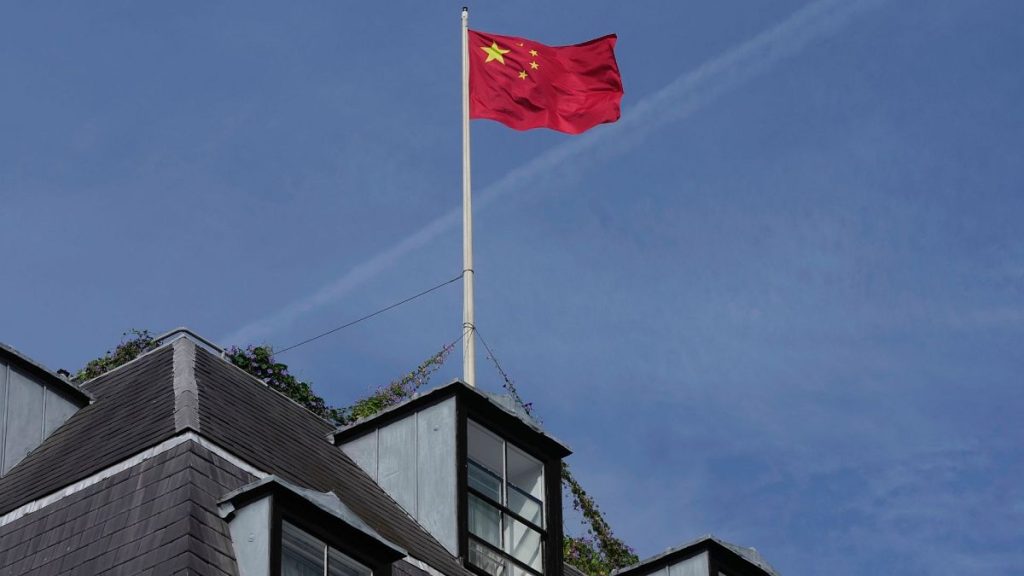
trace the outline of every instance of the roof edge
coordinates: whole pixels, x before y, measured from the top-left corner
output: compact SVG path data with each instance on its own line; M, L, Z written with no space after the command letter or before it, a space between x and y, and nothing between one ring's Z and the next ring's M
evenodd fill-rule
M275 475L270 475L241 487L226 494L218 501L222 518L227 518L233 513L236 503L246 502L251 498L258 497L265 493L283 491L304 501L343 523L374 539L397 555L403 557L408 556L408 551L378 533L353 511L333 492L323 492L302 488ZM328 504L327 499L332 500Z
M87 405L95 399L93 395L59 374L51 370L46 366L7 344L0 342L0 358L4 355L14 359L17 364L30 371L47 379L47 383Z
M223 357L227 350L189 328L184 326L180 326L154 337L153 341L159 345L163 344L165 340L172 341L173 336L186 336L194 342L200 344L209 349L219 354Z
M697 554L710 548L716 548L725 551L771 576L779 576L775 569L765 561L755 549L743 547L723 540L710 533L707 533L693 540L677 546L669 548L663 552L642 560L632 565L617 569L611 572L610 576L620 576L638 571L644 568L657 566L662 563L669 564L676 560L682 561L687 558L689 553ZM756 557L755 559L748 555L747 550L752 551Z
M521 423L564 452L563 457L573 453L568 445L546 431L535 422L512 410L495 399L496 395L480 390L459 379L455 379L448 383L415 395L401 402L353 423L337 428L329 434L329 440L336 445L347 438L352 438L362 435L362 429L368 431L374 428L374 424L384 422L398 411L411 410L413 406L427 404L447 397L461 394L475 398Z
M174 344L179 339L186 338L203 348L213 351L222 358L225 354L224 349L220 347L186 327L179 327L154 337L153 339L154 347L129 361L77 385L83 389L99 379L119 371L138 362L144 358Z

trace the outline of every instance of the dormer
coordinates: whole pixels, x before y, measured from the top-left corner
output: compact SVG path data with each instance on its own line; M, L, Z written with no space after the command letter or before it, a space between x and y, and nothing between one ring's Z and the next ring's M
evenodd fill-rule
M0 344L0 476L4 476L27 455L38 446L80 408L88 404L89 396L62 377L7 345Z
M705 535L693 541L642 561L637 564L614 571L611 576L779 576L772 566L764 560L756 549L733 544L711 535Z
M381 413L335 432L333 441L366 471L383 489L469 569L483 576L562 576L561 461L571 450L545 432L507 397L489 394L457 381L418 396Z

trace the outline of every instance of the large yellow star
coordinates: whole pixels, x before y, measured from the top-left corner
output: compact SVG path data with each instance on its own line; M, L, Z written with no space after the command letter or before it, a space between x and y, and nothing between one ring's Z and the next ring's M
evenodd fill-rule
M492 46L485 46L480 48L488 55L485 63L495 60L499 62L503 65L505 64L503 56L511 50L501 49L496 42L492 42Z

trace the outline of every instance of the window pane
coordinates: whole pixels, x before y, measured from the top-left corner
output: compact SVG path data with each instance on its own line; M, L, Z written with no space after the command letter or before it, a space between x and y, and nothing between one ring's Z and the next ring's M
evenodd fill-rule
M514 446L508 444L507 465L507 481L538 500L543 501L544 497L543 467L542 463Z
M371 570L367 567L335 549L331 548L328 552L328 576L370 576Z
M540 533L524 524L512 518L506 518L506 545L504 549L516 559L538 571L542 571L541 537Z
M525 519L532 522L539 527L543 527L543 508L540 502L536 499L520 490L518 487L510 484L508 491L508 508Z
M509 562L509 566L510 570L507 576L535 576L537 575L511 562ZM568 573L568 570L565 571Z
M322 542L300 530L287 522L282 522L282 551L281 562L282 576L324 576L324 556L326 545Z
M504 466L503 441L498 437L472 421L468 421L467 440L468 457L492 472L499 477L503 476Z
M501 478L493 474L475 462L470 460L468 470L468 482L470 486L492 499L497 503L501 503Z
M474 495L468 495L468 528L470 532L485 541L497 547L501 548L501 513L494 507Z
M510 563L499 554L479 543L471 537L469 540L469 562L493 576L510 576L509 567Z

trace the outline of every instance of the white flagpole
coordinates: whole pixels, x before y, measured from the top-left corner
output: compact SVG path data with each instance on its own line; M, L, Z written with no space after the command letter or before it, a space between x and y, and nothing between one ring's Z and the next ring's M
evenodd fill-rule
M463 347L463 381L471 387L475 387L475 335L474 312L474 276L472 246L472 217L471 194L470 150L468 31L468 8L463 6L461 15L462 29L462 107L463 187L463 274L464 296Z

